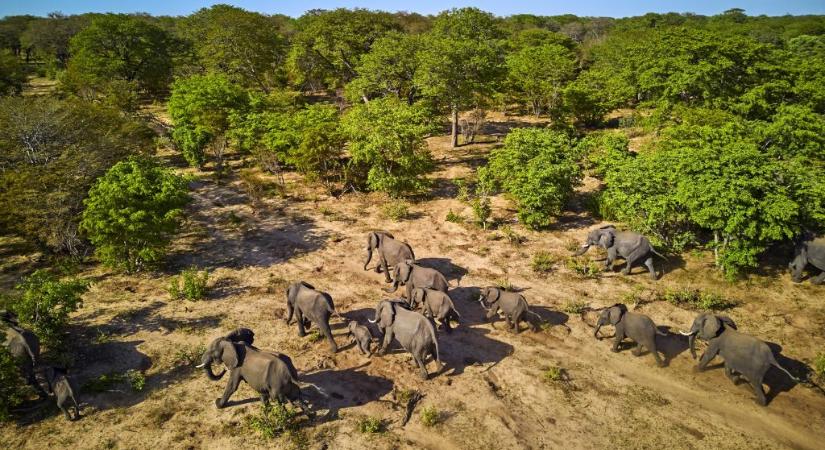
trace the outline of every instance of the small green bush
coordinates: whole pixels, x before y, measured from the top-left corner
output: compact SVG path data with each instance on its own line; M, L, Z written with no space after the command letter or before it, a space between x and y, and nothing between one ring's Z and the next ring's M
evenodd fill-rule
M453 179L453 183L457 189L457 193L456 197L459 201L466 202L470 200L471 193L469 184L464 178Z
M375 434L380 433L384 431L384 424L382 420L376 417L368 416L358 419L357 426L358 431L364 434Z
M130 369L125 374L125 378L132 390L138 392L143 390L146 382L145 375L140 370Z
M476 223L484 229L487 229L488 219L492 216L492 211L490 199L486 196L481 196L471 199L470 204L473 211Z
M21 377L17 362L5 346L0 345L0 423L11 419L11 414L12 410L21 404L26 395L25 382ZM0 329L0 342L4 342L6 337Z
M62 335L71 313L77 310L82 304L81 296L88 288L88 282L80 279L68 279L64 281L44 270L37 270L15 287L21 292L19 296L11 298L9 306L18 316L21 323L30 328L48 347L59 347L62 341Z
M555 262L555 257L548 252L544 251L540 251L533 255L531 263L531 267L534 272L539 273L546 273L551 271L552 267Z
M206 349L205 345L192 345L190 346L184 346L177 349L173 359L175 364L193 366L199 362Z
M440 422L441 416L440 412L434 406L430 405L422 408L420 415L421 422L424 426L428 427L432 427L436 425Z
M566 267L578 275L585 278L595 278L599 277L600 269L599 265L595 262L575 257L567 258Z
M586 302L574 300L570 300L565 303L562 309L565 312L569 314L580 314L587 310L588 306Z
M667 290L664 295L665 300L674 305L694 309L709 311L715 311L729 309L736 306L737 302L727 299L722 295L715 293L704 292L699 289L685 288L676 290Z
M311 332L307 335L307 340L311 343L315 343L320 341L324 339L323 335L320 331L316 329Z
M815 374L821 379L825 380L825 353L819 353L815 358L812 365L812 368Z
M567 379L566 375L565 370L559 367L555 366L551 366L543 371L542 376L545 382L552 383L556 383L564 381Z
M525 242L526 238L520 235L512 229L511 225L504 225L499 230L504 238L508 241L511 245L518 246Z
M464 217L459 214L454 212L451 210L449 210L447 215L446 216L445 221L459 224L464 223L465 220Z
M292 433L298 431L298 424L296 420L298 412L288 407L277 402L274 402L262 407L259 415L247 417L247 426L258 433L263 437L267 439L272 439L284 433Z
M183 270L179 276L173 277L167 289L170 296L173 300L185 299L193 301L204 299L208 292L207 284L209 278L209 274L207 270L199 271L194 266Z
M394 221L398 221L406 219L409 215L409 205L406 201L397 200L391 202L385 203L381 208L382 215L386 218Z

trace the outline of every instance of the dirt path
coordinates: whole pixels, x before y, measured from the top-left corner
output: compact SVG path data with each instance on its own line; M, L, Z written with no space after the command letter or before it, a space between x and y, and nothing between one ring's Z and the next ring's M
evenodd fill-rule
M635 358L628 349L611 354L610 341L593 339L592 312L581 315L561 312L570 301L584 302L597 309L631 295L652 300L665 288L696 287L719 292L742 303L729 313L743 330L782 346L783 362L796 371L825 345L822 288L791 284L786 274L758 277L733 285L717 279L703 257L687 257L683 268L669 267L663 279L653 283L639 269L629 278L613 272L594 279L581 278L564 267L570 241L580 241L594 222L585 213L568 213L556 231L536 233L512 226L527 242L513 246L497 232L444 221L449 210L470 217L469 208L454 198L449 179L467 176L490 146L471 146L447 153L440 138L430 142L439 160L434 198L412 205L412 219L395 222L381 217L379 196L349 194L341 199L329 198L289 176L289 198L271 199L252 209L237 180L221 186L209 181L197 182L187 228L176 242L172 262L175 270L191 265L210 268L213 290L208 301L171 302L165 292L169 274L130 277L93 270L88 274L98 280L76 317L78 341L90 343L74 359L81 382L109 372L139 369L146 373L146 388L138 393L121 386L115 392L85 393L85 419L69 424L56 414L25 427L6 426L0 429L0 438L14 449L76 446L80 448L267 448L293 445L286 436L269 443L247 429L247 417L258 412L255 393L244 385L233 397L237 405L218 411L212 402L223 390L224 382L213 383L191 369L191 360L210 339L240 325L255 329L257 346L291 354L304 379L322 387L331 397L310 396L321 415L333 416L303 429L311 448L426 448L430 449L545 448L820 448L825 435L825 397L814 389L789 383L781 373L769 372L769 384L781 390L766 408L757 406L747 384L732 385L719 367L695 374L685 338L671 335L659 342L670 360L668 367L658 368L649 353ZM283 289L289 280L303 279L330 293L347 318L365 321L384 294L383 275L362 269L367 230L385 228L412 245L421 262L447 274L463 322L451 335L439 334L445 371L427 382L420 380L408 356L400 351L369 359L347 345L343 323L335 322L334 334L342 350L332 356L326 343L299 339L294 328L285 326ZM545 331L514 334L504 329L504 323L487 324L477 302L478 288L504 280L523 288L530 303L552 325ZM696 314L662 301L650 301L636 307L662 326L686 329ZM399 391L417 389L425 395L409 424L400 427L403 408L394 399ZM551 252L558 260L549 274L535 274L530 267L531 257L539 250ZM358 432L357 421L368 416L383 418L386 432L373 435ZM440 424L427 428L418 420L421 407L432 405L440 411ZM567 379L549 382L544 375L548 367L561 367ZM495 198L495 215L511 217L505 198Z

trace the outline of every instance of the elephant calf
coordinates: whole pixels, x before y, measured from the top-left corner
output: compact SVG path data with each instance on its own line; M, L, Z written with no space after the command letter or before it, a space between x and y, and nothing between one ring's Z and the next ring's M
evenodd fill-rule
M79 407L75 395L74 383L68 378L65 370L53 367L47 367L44 374L47 382L48 392L54 394L56 403L68 420L72 421L80 418ZM74 406L74 417L70 414L69 407ZM71 399L71 405L69 402Z
M439 371L443 368L439 355L438 343L434 327L430 321L421 314L407 309L403 306L405 302L399 301L382 300L375 308L375 319L368 319L370 323L376 323L384 335L383 341L377 353L383 354L389 347L394 338L400 343L403 348L411 353L420 370L420 377L425 380L429 377L425 362L428 356L432 356L436 363Z
M533 331L537 331L537 325L526 318L526 314L530 314L536 318L541 319L538 315L529 310L529 306L525 298L521 293L515 292L510 292L498 287L485 287L481 292L479 299L480 304L487 312L486 319L491 320L495 318L500 308L507 323L508 328L512 327L512 330L517 333L520 332L519 323L523 320L527 321L530 325Z
M448 294L440 291L424 288L416 288L412 293L410 301L410 305L413 310L419 307L422 313L426 317L439 320L446 332L451 333L450 319L454 319L457 322L460 316L456 310L453 302Z
M373 338L368 328L365 326L359 324L355 321L350 321L348 324L348 329L352 339L351 342L355 343L363 354L370 356L372 353L371 347Z
M379 261L375 269L376 273L384 272L387 283L394 281L390 278L390 266L395 267L397 264L406 260L415 260L415 256L413 250L407 243L396 240L393 235L385 231L373 231L368 234L367 253L366 260L364 264L364 271L367 267L372 258L373 252L376 251Z
M412 291L417 288L426 288L448 293L449 285L446 279L440 272L435 269L425 267L415 264L413 260L406 260L396 265L394 272L394 281L392 287L384 290L389 293L395 292L400 284L405 286L405 297L409 303L412 296Z
M751 385L756 396L756 401L759 405L766 406L767 400L763 387L764 376L768 369L773 366L783 371L794 381L799 381L777 362L773 353L766 343L752 336L740 332L726 320L720 320L720 317L712 314L700 314L694 321L689 333L681 333L693 337L698 336L709 343L697 366L697 370L703 371L708 363L718 355L724 359L725 374L732 382L736 383L738 374L745 378Z
M634 356L640 356L643 347L650 351L654 357L659 367L663 367L664 363L657 351L655 341L655 335L665 336L665 334L659 331L652 320L648 316L641 314L627 311L627 307L622 304L616 304L602 311L598 319L594 333L594 337L600 339L598 334L601 327L609 323L615 327L615 336L613 345L611 350L618 353L620 344L625 337L629 338L638 344L633 352Z
M335 311L333 300L329 294L316 290L311 284L301 281L290 284L287 290L287 304L288 316L286 320L289 325L294 313L297 317L298 333L301 338L306 335L305 329L307 320L316 325L328 341L332 352L337 353L337 346L331 332L329 321L331 315L341 316Z
M811 283L817 285L825 282L825 238L811 239L802 242L796 246L794 259L788 264L792 272L792 278L793 282L798 283L802 281L802 272L808 264L822 271L818 276L812 278Z

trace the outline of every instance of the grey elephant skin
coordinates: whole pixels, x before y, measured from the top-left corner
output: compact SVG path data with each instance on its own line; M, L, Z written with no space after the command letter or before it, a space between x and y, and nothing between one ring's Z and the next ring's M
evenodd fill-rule
M651 278L657 280L657 275L653 263L653 254L666 259L665 257L654 250L648 238L638 233L627 231L617 231L614 226L610 225L596 229L590 232L584 245L574 254L578 256L583 254L592 246L597 246L607 250L607 259L604 266L611 271L618 256L626 260L626 266L621 272L626 275L630 274L632 266L642 261L649 271Z
M413 250L407 243L396 240L393 235L385 231L374 231L369 233L366 250L367 250L366 260L364 264L364 271L367 267L371 260L374 252L376 252L379 261L375 269L376 273L384 272L387 283L394 281L390 277L390 267L394 267L398 264L406 260L415 260L415 256Z
M539 319L538 315L529 310L529 306L523 294L516 292L507 291L497 287L487 287L482 289L478 300L487 312L486 317L487 321L495 319L500 309L504 317L508 327L512 329L516 333L520 332L520 322L523 320L529 323L534 332L537 330L537 325L527 319L527 313Z
M300 337L306 336L305 325L305 319L317 326L329 343L331 351L335 353L338 349L330 329L329 320L332 315L337 315L332 298L329 294L316 290L311 284L301 281L290 284L287 290L287 307L288 315L286 321L290 324L294 313L297 317L298 333Z
M373 338L372 335L367 327L362 325L355 321L350 321L348 324L348 328L351 338L351 342L355 344L363 354L370 356L372 353L371 347Z
M435 269L424 267L416 264L411 260L405 260L396 266L394 272L394 279L392 287L384 290L385 292L392 293L396 291L399 285L405 286L405 297L409 302L412 297L413 290L417 288L424 288L436 290L447 293L449 288L449 285L446 279L440 272Z
M426 366L427 357L432 356L440 372L443 367L439 357L438 343L434 325L420 313L406 309L402 300L393 301L383 300L376 306L374 319L368 319L372 323L377 324L384 336L383 341L378 350L379 355L383 354L389 347L395 338L405 350L411 353L420 371L420 377L425 380L429 377Z
M297 371L291 360L287 355L260 350L242 341L232 341L231 334L214 339L207 348L202 357L202 362L197 368L203 368L208 378L213 381L219 381L229 370L229 379L222 397L216 400L216 407L221 408L225 407L229 399L243 380L260 394L261 401L266 405L271 399L283 404L288 401L299 406L309 416L313 416L302 397ZM218 374L213 374L212 365L216 363L225 365L225 369Z
M599 338L598 334L602 326L609 324L615 326L615 336L611 351L618 352L620 343L626 338L633 340L637 345L633 352L634 356L641 356L642 346L653 355L659 367L663 367L664 363L657 351L655 340L655 334L665 336L665 334L659 331L653 321L648 316L630 311L622 304L616 304L602 311L599 316L594 333L594 337Z
M48 392L54 395L56 403L67 419L71 421L80 419L80 410L75 392L77 392L76 385L68 376L64 369L52 367L47 367L44 372L44 377L47 382ZM74 417L70 413L70 407L74 407Z
M35 375L35 370L39 362L40 350L39 338L31 331L19 326L15 316L9 312L3 311L0 315L0 339L4 334L3 344L9 351L17 362L20 372L26 380L38 393L41 397L45 397L46 393L37 381Z
M732 382L736 383L738 375L745 378L751 385L756 397L756 402L760 405L765 406L767 401L763 386L764 375L771 365L785 372L794 381L799 381L779 364L769 346L761 340L732 328L712 314L700 314L694 321L690 331L682 334L697 335L708 342L708 347L700 359L697 368L698 372L704 370L708 363L718 355L724 359L725 374Z
M453 301L447 293L431 289L423 288L417 288L412 291L412 296L410 300L410 305L412 309L420 308L420 310L424 316L438 321L444 328L447 333L451 332L450 320L454 320L458 322L460 315L455 308Z
M789 263L789 267L792 272L792 280L796 283L802 282L802 275L805 267L809 264L822 272L817 276L812 278L812 283L818 285L825 282L825 238L810 238L798 244L795 249L795 258Z

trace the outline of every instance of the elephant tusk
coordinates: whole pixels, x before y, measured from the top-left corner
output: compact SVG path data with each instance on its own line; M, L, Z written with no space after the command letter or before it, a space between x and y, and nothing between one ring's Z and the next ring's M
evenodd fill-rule
M377 320L368 319L369 324L370 323L374 323L373 324L377 322Z
M206 364L205 363L195 366L197 368L201 368L205 367Z
M691 336L695 334L697 332L692 332L688 333L680 330L680 334L687 336Z

